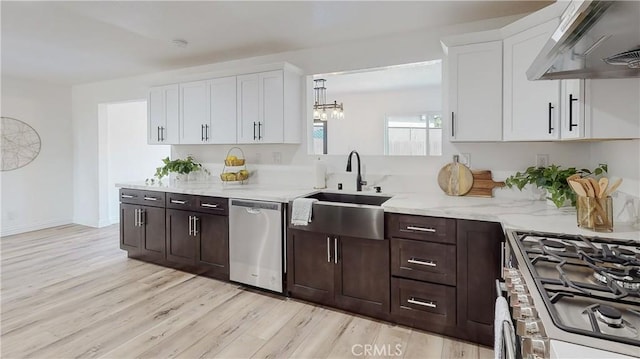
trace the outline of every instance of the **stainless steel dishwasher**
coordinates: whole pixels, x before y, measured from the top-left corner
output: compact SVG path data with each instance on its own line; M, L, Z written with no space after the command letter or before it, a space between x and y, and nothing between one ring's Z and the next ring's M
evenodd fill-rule
M230 280L281 293L283 289L283 237L284 217L281 203L239 199L230 199L229 214L229 244Z

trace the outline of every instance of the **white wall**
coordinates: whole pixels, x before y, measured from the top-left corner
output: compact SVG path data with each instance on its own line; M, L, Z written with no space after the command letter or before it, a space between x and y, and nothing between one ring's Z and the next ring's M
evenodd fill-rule
M37 158L26 166L15 170L0 173L2 179L1 190L2 236L70 223L72 219L73 186L72 163L71 88L67 86L61 86L6 77L2 77L2 116L15 118L25 122L37 131L41 139L41 151Z
M440 111L442 107L442 93L440 87L426 87L397 91L390 91L355 93L341 93L330 97L345 104L345 120L328 120L328 154L346 154L356 148L361 155L384 155L385 116L418 113L429 111Z

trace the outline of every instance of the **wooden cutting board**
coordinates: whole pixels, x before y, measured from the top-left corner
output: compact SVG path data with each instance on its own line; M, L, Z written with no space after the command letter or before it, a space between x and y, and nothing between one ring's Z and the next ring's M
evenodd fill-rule
M469 192L466 194L467 196L484 197L493 197L493 189L497 187L504 187L505 183L501 181L499 182L493 181L492 176L492 172L488 170L474 170L476 171L471 171L473 176L473 185Z
M447 195L456 196L463 196L471 190L473 183L473 176L469 168L457 161L457 156L454 156L454 161L444 166L440 171L438 175L438 183L440 187Z

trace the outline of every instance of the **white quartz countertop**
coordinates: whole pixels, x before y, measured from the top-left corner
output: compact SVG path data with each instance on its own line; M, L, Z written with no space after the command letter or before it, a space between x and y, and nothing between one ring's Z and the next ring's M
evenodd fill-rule
M138 182L117 183L115 187L144 190L199 195L252 200L260 200L284 203L288 202L298 197L314 193L318 191L310 188L295 188L291 186L264 185L248 184L244 185L237 183L223 184L219 183L199 182L190 182L166 183L149 185L142 181Z
M543 201L497 198L461 197L448 196L441 192L425 193L406 192L404 193L385 193L381 195L394 196L382 205L385 212L473 220L501 222L504 229L511 229L591 236L597 236L622 239L630 239L640 241L640 225L614 223L614 231L610 233L600 233L577 227L575 208L559 209ZM318 192L318 190L307 187L296 188L289 185L285 186L248 184L247 185L198 182L185 182L169 184L158 184L148 185L141 181L115 184L117 187L146 190L243 199L271 201L285 203L299 197ZM360 192L359 194L376 195L370 192Z
M574 207L559 209L542 201L489 198L471 197L456 197L448 196L443 193L420 194L414 193L397 194L383 204L385 212L475 220L501 222L504 229L512 229L549 232L578 235L607 237L611 238L640 240L640 226L628 224L616 224L614 219L614 231L606 233L595 232L578 227L576 223L576 212Z

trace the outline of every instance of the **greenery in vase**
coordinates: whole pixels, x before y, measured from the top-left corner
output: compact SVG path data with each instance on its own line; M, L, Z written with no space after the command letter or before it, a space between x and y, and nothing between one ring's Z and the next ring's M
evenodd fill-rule
M156 168L155 178L156 177L160 180L164 177L169 175L170 172L181 174L188 174L195 171L202 170L209 175L209 171L203 168L202 164L195 162L191 156L188 156L185 160L180 159L170 160L169 157L162 159L164 166Z
M551 200L559 209L566 201L570 201L572 206L576 206L576 195L567 182L567 178L578 173L581 177L592 176L598 176L607 172L607 164L601 164L592 171L588 169L582 169L578 170L574 167L564 169L556 165L551 165L547 167L529 167L523 172L516 172L516 174L509 177L505 180L506 186L510 188L515 187L521 190L528 184L531 184L546 190L548 195L547 199Z

